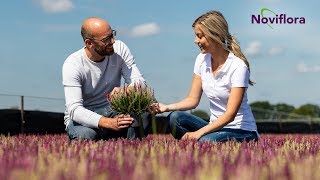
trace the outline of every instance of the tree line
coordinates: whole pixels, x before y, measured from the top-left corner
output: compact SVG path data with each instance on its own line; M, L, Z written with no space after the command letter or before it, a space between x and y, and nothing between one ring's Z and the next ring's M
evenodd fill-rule
M300 106L296 108L292 105L284 103L271 104L270 102L266 101L257 101L249 104L251 108L255 118L258 119L268 119L272 118L291 119L296 119L304 117L316 118L320 118L320 107L319 105L307 103ZM208 121L210 119L210 115L205 111L203 110L197 109L191 112L191 113L199 117Z
M282 119L290 119L301 118L302 116L307 117L305 116L312 118L319 118L320 116L320 106L315 104L309 104L311 103L304 104L296 108L292 105L286 104L287 103L282 103L272 104L267 101L257 101L250 104L256 119L262 118L261 117L262 113L261 112L263 111L256 111L255 113L255 109L263 109L267 112L271 112L271 111L275 112L279 115L280 115Z

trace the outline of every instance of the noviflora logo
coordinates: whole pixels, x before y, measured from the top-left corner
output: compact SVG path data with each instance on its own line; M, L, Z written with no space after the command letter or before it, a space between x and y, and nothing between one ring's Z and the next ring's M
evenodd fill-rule
M305 18L303 17L291 17L285 14L281 14L279 15L267 8L262 8L260 12L260 15L252 15L251 20L252 24L266 24L271 28L273 29L274 28L270 25L277 24L305 24ZM266 11L271 13L276 16L270 17L265 17L265 15L264 15Z

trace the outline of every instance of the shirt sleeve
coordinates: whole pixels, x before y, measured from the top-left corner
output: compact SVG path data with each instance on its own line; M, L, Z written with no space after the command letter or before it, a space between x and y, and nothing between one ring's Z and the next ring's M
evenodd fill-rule
M102 116L90 110L86 109L83 105L81 78L81 74L79 70L78 70L76 66L70 63L64 63L62 71L62 76L64 89L65 99L66 112L68 115L70 119L83 125L89 127L93 128L97 128L99 120Z
M239 65L234 72L231 77L231 87L248 87L249 83L249 77L250 75L248 69L246 65Z
M194 74L197 74L195 75L201 76L201 64L204 60L204 55L203 54L199 54L196 59L194 67Z
M145 81L142 75L135 62L135 58L134 57L131 53L129 49L124 43L120 41L120 54L123 59L122 67L121 68L121 72L126 83L128 84L139 83L139 82L145 84Z

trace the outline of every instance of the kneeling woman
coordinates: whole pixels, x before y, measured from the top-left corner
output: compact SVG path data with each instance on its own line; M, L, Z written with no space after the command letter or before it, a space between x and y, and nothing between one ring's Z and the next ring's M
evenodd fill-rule
M241 51L235 37L231 36L228 30L228 25L225 19L221 13L216 11L209 11L196 19L192 26L194 28L195 36L194 42L199 46L201 52L197 57L195 62L193 79L189 96L179 102L173 104L167 105L159 103L154 106L153 110L158 113L173 111L169 116L170 122L170 126L173 136L178 139L192 138L201 141L211 141L218 142L230 140L244 141L257 140L259 136L257 130L255 120L247 100L247 90L248 86L253 84L249 77L250 73L249 63ZM201 97L203 91L210 101L210 108L211 114L209 123L204 120L184 111L195 108L199 104Z

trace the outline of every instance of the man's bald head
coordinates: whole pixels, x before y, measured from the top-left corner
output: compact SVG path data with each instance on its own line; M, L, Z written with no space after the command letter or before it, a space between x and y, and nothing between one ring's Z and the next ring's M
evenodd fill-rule
M109 24L104 20L100 18L95 17L91 17L87 19L83 22L81 29L81 34L83 38L84 42L86 38L93 38L97 36L99 36L107 31L111 30L111 28Z

